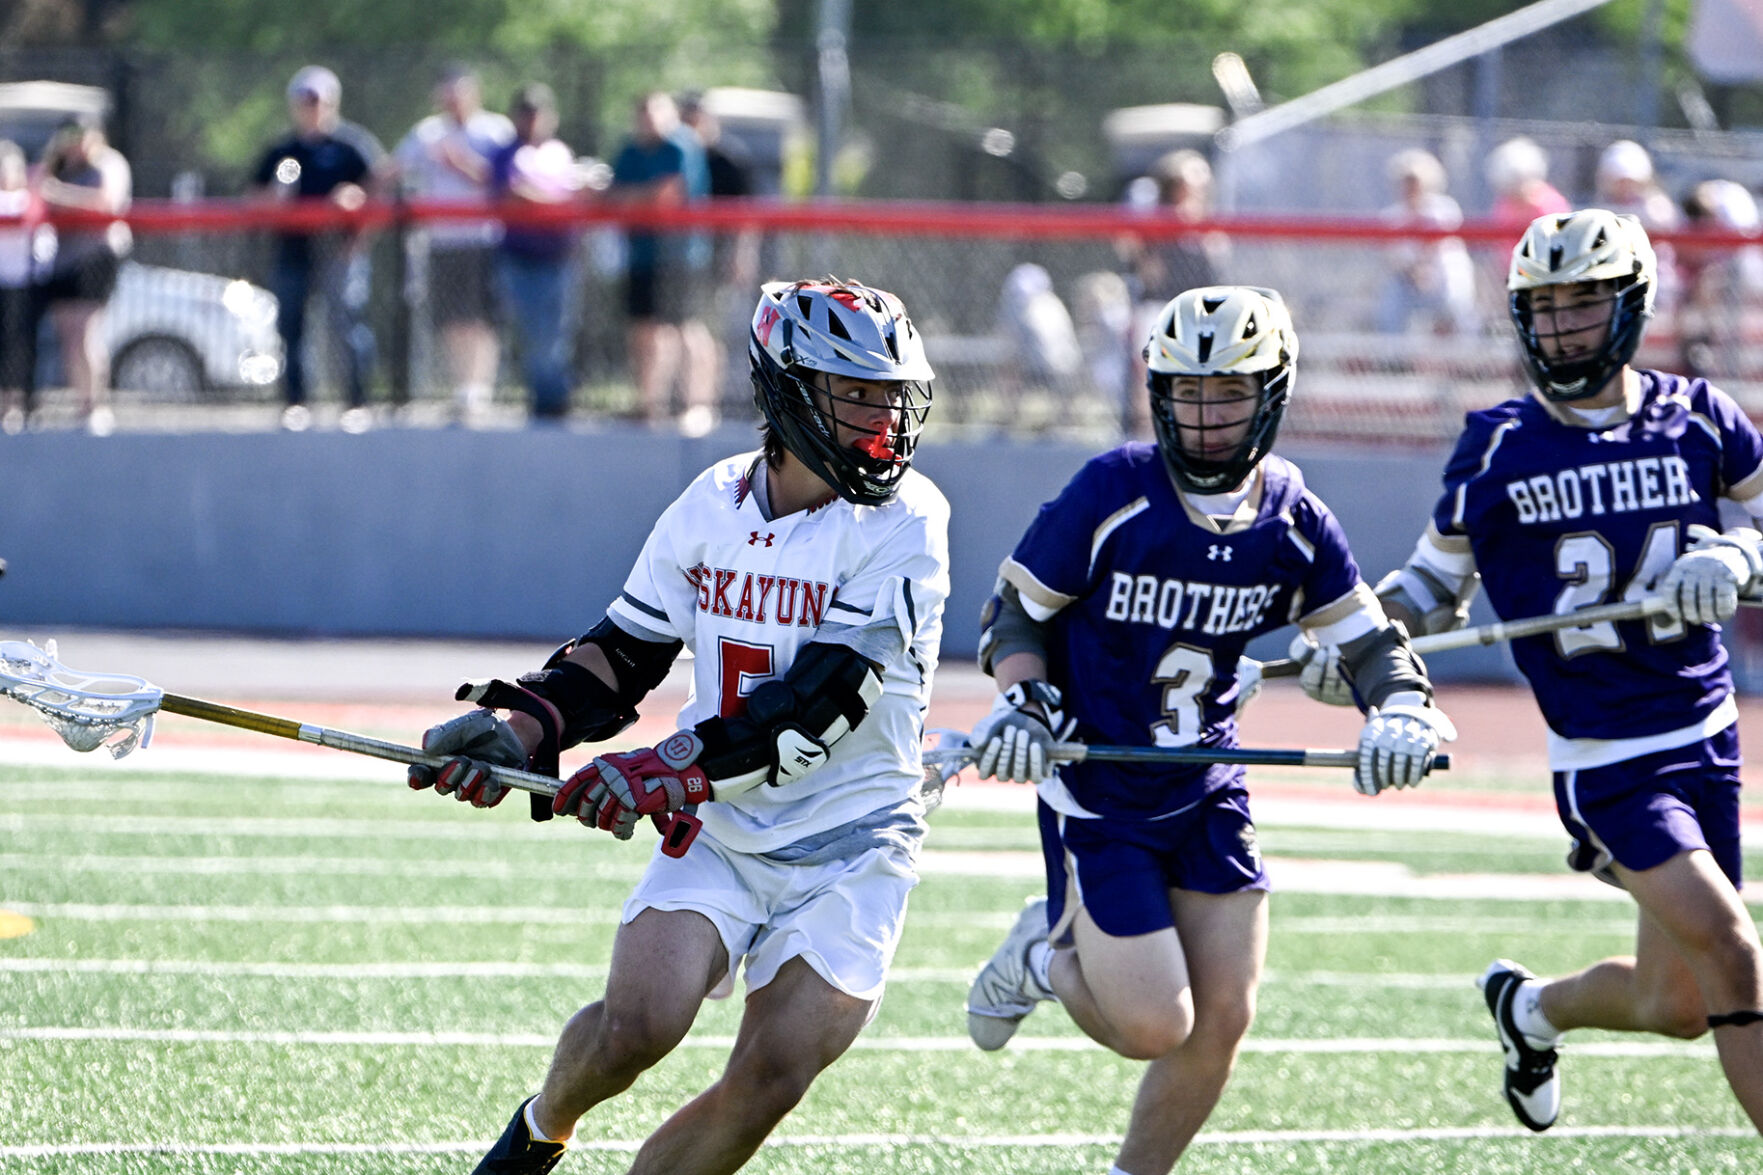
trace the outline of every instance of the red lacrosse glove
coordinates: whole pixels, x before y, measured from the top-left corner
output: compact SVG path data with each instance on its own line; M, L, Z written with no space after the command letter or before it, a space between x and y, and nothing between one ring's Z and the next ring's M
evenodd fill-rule
M581 823L611 832L620 839L629 839L639 818L651 816L664 838L663 850L674 857L683 853L695 836L700 821L682 808L712 799L709 778L695 763L705 747L700 737L689 729L678 732L656 747L598 757L564 783L551 803L554 814L575 816Z

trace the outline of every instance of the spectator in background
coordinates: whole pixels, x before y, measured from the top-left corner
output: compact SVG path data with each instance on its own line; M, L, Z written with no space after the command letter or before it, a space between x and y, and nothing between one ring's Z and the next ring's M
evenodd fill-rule
M1484 164L1485 177L1495 196L1490 215L1495 220L1527 225L1543 214L1568 212L1572 207L1564 195L1548 182L1549 163L1545 151L1529 137L1516 136L1501 143L1490 152Z
M670 416L670 396L677 378L684 394L678 425L688 435L702 435L715 425L716 356L714 343L702 320L704 270L709 260L708 242L699 234L635 229L627 234L627 283L628 349L645 419L656 424ZM701 143L680 122L676 102L666 92L651 92L637 101L633 133L614 160L612 199L663 208L676 207L709 195L708 169Z
M1380 295L1376 329L1387 334L1407 333L1418 314L1429 334L1474 333L1476 325L1474 266L1461 239L1401 241L1391 252L1392 270ZM1454 230L1464 219L1457 201L1446 193L1447 177L1442 163L1429 152L1416 148L1392 155L1386 172L1399 197L1382 211L1382 218L1392 225Z
M31 406L26 394L33 382L31 374L36 358L35 335L29 328L36 322L31 310L34 244L41 223L42 203L30 187L26 157L19 145L9 140L0 140L0 432L17 433L24 429Z
M1123 259L1136 306L1131 339L1147 339L1158 313L1174 297L1185 290L1218 284L1229 242L1220 233L1190 234L1147 242L1131 235L1116 244L1117 252ZM1148 211L1184 222L1203 222L1213 214L1213 173L1205 157L1197 151L1182 148L1158 157L1145 178L1151 181L1156 201ZM1151 429L1148 402L1142 394L1127 396L1127 418L1122 422L1129 436L1149 437ZM1137 345L1129 352L1133 368L1132 388L1142 388L1146 372Z
M1658 183L1650 154L1642 145L1631 140L1618 140L1609 144L1601 153L1594 174L1595 191L1593 204L1617 213L1635 216L1651 236L1675 230L1682 226L1682 217L1676 204ZM1674 247L1670 243L1654 240L1658 266L1656 301L1658 313L1674 312L1682 297L1684 288Z
M1122 274L1107 270L1097 270L1082 275L1075 284L1072 310L1075 328L1091 383L1113 409L1116 422L1126 419L1126 406L1136 390L1132 384L1134 348L1132 334L1134 312L1130 288Z
M1012 268L1003 283L996 316L1001 333L1009 345L1007 368L1021 391L1071 393L1083 368L1084 358L1071 314L1056 291L1050 274L1044 266L1026 261ZM1069 393L1057 396L1063 410L1060 415L1069 420L1077 398Z
M283 231L277 237L270 285L279 305L277 326L285 348L283 428L301 431L311 424L304 350L307 301L315 292L325 302L328 323L344 362L349 407L340 422L347 431L362 431L372 424L367 402L367 382L374 363L375 341L365 316L371 284L369 241L359 229L319 232ZM259 158L251 176L255 195L272 200L326 200L344 210L360 209L388 169L383 148L369 131L340 117L341 86L336 74L323 66L311 65L297 71L286 90L293 133L271 144Z
M1678 268L1683 287L1678 322L1681 366L1691 377L1710 378L1735 374L1741 365L1736 350L1742 343L1742 317L1763 298L1763 246L1700 247L1687 243L1678 252ZM1763 224L1756 201L1745 186L1723 178L1698 183L1685 200L1684 212L1689 232L1757 235Z
M1674 230L1680 226L1681 218L1677 206L1658 183L1650 154L1642 145L1631 140L1618 140L1608 145L1600 155L1595 174L1595 205L1620 214L1634 215L1650 233Z
M567 415L572 388L570 324L576 288L576 229L513 222L505 226L497 252L497 276L516 335L534 422L558 423ZM546 84L531 83L516 90L510 112L515 137L490 157L490 189L494 197L514 206L552 206L576 201L583 187L573 151L556 136L558 117L554 94Z
M713 386L721 386L725 397L745 399L748 391L743 367L728 365L722 339L744 337L749 315L749 291L758 278L760 233L749 230L727 230L714 233L709 271L711 279L705 310L714 358ZM713 199L746 198L756 195L754 169L749 147L738 137L726 133L718 117L705 106L702 95L692 92L681 96L679 107L681 122L695 134L705 155L709 196Z
M410 235L414 275L427 275L412 286L413 300L424 300L437 329L452 385L455 414L465 423L480 423L490 407L497 370L499 345L495 323L494 254L501 227L493 219L431 222ZM514 127L506 116L483 109L478 78L467 68L453 65L442 74L435 91L436 112L418 122L395 148L394 159L405 193L414 199L474 203L488 198L491 155L514 139Z
M108 435L115 427L109 403L109 355L104 316L105 306L115 287L121 260L133 244L129 228L121 220L103 226L59 228L54 261L37 294L42 311L49 316L58 339L65 377L78 398L78 407L87 429L95 435ZM125 157L108 144L103 128L95 119L65 123L50 140L41 163L37 191L48 214L63 210L118 215L127 210L132 196L132 172ZM35 314L26 329L34 332ZM27 388L35 372L26 372Z

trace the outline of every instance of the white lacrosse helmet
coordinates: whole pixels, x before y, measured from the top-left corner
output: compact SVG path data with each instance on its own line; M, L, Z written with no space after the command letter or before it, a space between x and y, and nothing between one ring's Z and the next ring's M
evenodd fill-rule
M1657 259L1644 228L1636 217L1593 208L1566 213L1546 214L1532 222L1513 251L1508 277L1509 309L1520 338L1526 367L1542 396L1562 403L1597 395L1621 367L1632 359L1653 309L1657 279ZM1565 358L1547 353L1542 341L1552 333L1539 330L1531 305L1531 293L1538 288L1600 281L1614 282L1609 333L1594 352Z
M1291 316L1281 296L1271 289L1245 286L1212 286L1184 291L1161 310L1144 351L1154 426L1161 455L1179 487L1205 494L1235 488L1270 450L1290 395L1299 347ZM1233 454L1224 460L1192 458L1181 441L1184 434L1204 429L1177 424L1172 389L1177 376L1206 377L1237 375L1258 376L1261 385L1247 433Z
M920 338L898 296L860 284L828 277L820 280L765 283L754 314L749 340L749 356L756 401L764 417L782 445L834 487L841 498L860 504L877 504L891 497L909 466L931 402L930 383L934 377ZM837 444L835 413L843 400L829 395L814 373L901 384L902 398L891 437L875 438L863 449Z

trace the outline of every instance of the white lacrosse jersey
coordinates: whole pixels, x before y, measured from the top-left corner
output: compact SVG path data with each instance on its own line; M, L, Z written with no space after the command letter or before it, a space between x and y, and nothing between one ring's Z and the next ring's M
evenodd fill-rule
M928 478L910 470L890 501L868 507L840 500L767 521L749 479L762 460L759 453L748 453L725 460L702 474L662 513L609 616L630 632L683 642L695 657L692 691L678 718L684 728L715 715L738 716L755 687L786 672L802 647L817 636L869 652L879 645L895 650L883 667L883 693L859 725L832 746L828 761L805 777L784 786L762 785L734 798L702 804L697 813L714 837L739 852L767 852L910 801L922 779L922 730L940 645L942 610L949 591L948 502Z

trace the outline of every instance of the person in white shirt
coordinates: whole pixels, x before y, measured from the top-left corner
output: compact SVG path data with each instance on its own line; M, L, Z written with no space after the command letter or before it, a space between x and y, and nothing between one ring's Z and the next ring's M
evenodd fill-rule
M455 414L467 424L481 421L491 402L499 357L499 342L495 322L494 249L501 227L493 218L427 222L409 237L413 276L411 300L425 304L438 332L453 390ZM393 151L393 160L407 196L420 201L480 204L488 200L491 154L514 139L514 126L506 116L483 109L479 79L467 68L455 65L444 71L435 88L436 112L415 124Z
M631 1172L675 1175L738 1170L875 1013L901 929L923 831L921 739L949 585L946 499L910 462L930 403L931 366L901 302L891 294L832 278L764 285L749 333L750 371L764 422L764 447L708 468L661 515L621 593L602 622L517 683L487 682L460 691L486 707L429 730L423 746L451 759L442 769L412 768L411 783L487 807L502 797L485 761L555 774L558 750L618 733L684 647L694 653L693 688L677 733L654 748L602 755L565 781L548 810L628 838L645 815L664 833L624 910L604 994L566 1024L540 1094L524 1102L477 1171L510 1175L549 1172L589 1109L621 1092L683 1040L704 1000L730 980L744 957L748 995L736 1044L720 1079L658 1127L637 1153Z

